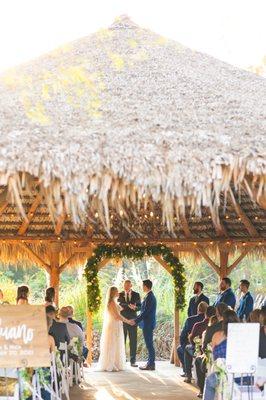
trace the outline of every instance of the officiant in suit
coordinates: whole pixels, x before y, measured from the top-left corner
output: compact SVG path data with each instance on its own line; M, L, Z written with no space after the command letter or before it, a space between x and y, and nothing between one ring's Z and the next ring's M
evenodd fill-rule
M122 308L121 315L125 318L131 320L136 319L137 315L137 311L139 311L141 307L141 301L139 293L132 290L132 284L130 280L126 280L124 283L124 290L119 294L118 303ZM129 337L130 353L130 362L132 367L137 367L136 362L137 340L137 325L132 326L123 322L125 341L126 343L127 337Z

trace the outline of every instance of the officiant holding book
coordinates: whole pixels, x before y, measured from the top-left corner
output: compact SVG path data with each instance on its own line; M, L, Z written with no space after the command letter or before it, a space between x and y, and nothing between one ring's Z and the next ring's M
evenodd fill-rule
M119 294L118 303L122 308L121 315L128 320L132 320L137 318L137 313L141 307L141 303L140 294L132 290L132 284L130 280L125 280L124 285L124 290ZM126 323L123 323L125 342L125 344L129 336L130 354L130 362L132 367L137 367L136 361L137 341L137 325L132 326Z

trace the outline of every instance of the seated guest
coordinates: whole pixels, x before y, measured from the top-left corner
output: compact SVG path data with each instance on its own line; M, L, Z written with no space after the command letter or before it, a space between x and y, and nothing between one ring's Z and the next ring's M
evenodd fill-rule
M196 323L193 328L190 335L188 337L190 344L186 345L184 353L184 362L186 378L183 382L190 383L191 383L192 375L192 365L195 349L194 339L197 337L201 338L203 333L206 329L210 320L208 319L215 315L216 310L214 306L208 306L205 313L205 317L203 321Z
M23 299L27 300L27 305L28 303L29 294L29 290L28 286L24 285L17 287L17 302L18 304L18 299Z
M74 310L72 306L67 306L69 313L69 315L68 319L70 323L75 324L80 327L80 328L83 332L83 328L82 323L74 319L73 320Z
M188 316L196 315L197 314L197 310L199 303L203 301L209 304L209 298L203 294L203 287L204 287L202 282L196 282L194 283L193 292L195 296L192 297L189 302L188 312Z
M22 296L17 297L16 302L17 305L28 305L28 299L21 295Z
M65 341L68 345L70 341L70 337L67 328L66 324L62 322L56 321L56 311L54 307L52 306L47 306L46 309L46 315L52 319L52 324L49 330L49 334L54 338L56 346L58 349L60 347L60 343L65 343Z
M45 306L50 306L48 305L54 306L55 294L55 289L52 287L50 287L46 289L45 296Z
M248 320L249 315L252 311L253 309L254 301L252 296L249 291L250 281L244 279L240 281L240 284L239 289L241 290L242 296L240 300L239 306L237 310L237 314L239 318L241 321L246 320Z
M249 314L248 321L248 322L255 323L259 323L260 313L261 310L259 309L255 309Z
M198 322L199 322L203 321L205 317L205 313L208 306L209 305L205 302L201 302L198 306L197 315L191 316L187 318L183 328L180 335L180 344L177 349L177 353L180 361L182 363L183 369L184 371L184 352L185 348L188 343L188 337L192 330L194 325ZM186 376L185 373L181 376Z
M233 292L231 288L231 282L230 278L226 277L222 279L220 283L220 292L217 297L216 302L215 300L214 306L216 306L220 303L222 302L226 304L233 309L235 308L236 300L235 294Z
M235 323L239 322L239 318L238 318L236 313L232 310L228 309L228 310L224 312L223 317L222 329L214 334L212 340L213 360L215 361L219 358L225 359L226 357L227 340L228 326L229 323ZM217 373L213 372L206 378L203 397L204 400L214 400L216 393L216 389L219 383Z
M260 330L259 349L259 357L263 359L265 359L266 357L266 308L262 308L260 311L259 321L261 326Z
M88 354L88 350L85 345L84 336L84 334L82 330L77 324L69 322L69 312L68 307L62 307L59 312L59 321L66 324L67 328L70 338L71 339L75 337L80 339L82 346L82 354L85 359L86 359Z
M53 337L49 332L53 322L53 319L51 318L46 314L47 327L48 331L48 338L49 348L50 352L56 351L55 350L55 341Z
M219 303L216 308L216 315L217 321L215 322L215 317L210 317L210 321L215 323L210 323L209 323L207 328L203 335L203 340L202 349L203 355L196 357L195 362L197 381L200 391L198 395L199 398L202 398L205 381L206 372L206 366L204 354L206 350L209 343L211 343L213 335L218 331L222 330L223 317L224 311L228 310L228 306L224 303Z
M213 335L218 331L219 331L222 329L223 317L224 312L228 310L228 308L227 304L223 303L219 303L216 307L216 316L218 320L219 321L215 324L207 327L206 332L204 337L203 346L202 350L205 351L205 348L206 350L208 344L211 343Z

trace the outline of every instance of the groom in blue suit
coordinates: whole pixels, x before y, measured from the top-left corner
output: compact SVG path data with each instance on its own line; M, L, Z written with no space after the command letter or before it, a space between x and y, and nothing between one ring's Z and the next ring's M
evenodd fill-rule
M152 291L152 282L148 279L143 281L143 290L146 294L141 306L141 312L139 316L135 320L131 320L131 325L138 324L143 331L143 335L148 352L148 360L147 365L139 368L142 370L155 370L155 351L153 341L153 332L155 328L156 324L156 299Z

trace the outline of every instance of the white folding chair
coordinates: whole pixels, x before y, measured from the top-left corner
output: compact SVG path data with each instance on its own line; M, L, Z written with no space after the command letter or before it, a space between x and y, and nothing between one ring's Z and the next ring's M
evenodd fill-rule
M69 366L68 349L66 341L65 343L60 343L59 348L58 350L61 352L62 356L62 370L59 371L58 367L57 369L57 373L58 371L60 378L61 376L61 381L60 385L59 392L64 393L68 400L69 400L69 396L70 378Z

